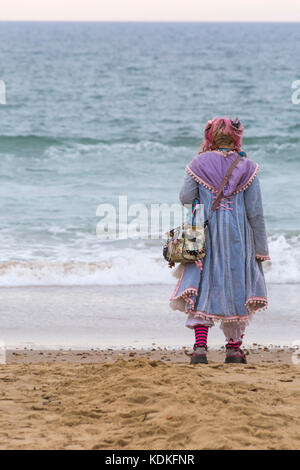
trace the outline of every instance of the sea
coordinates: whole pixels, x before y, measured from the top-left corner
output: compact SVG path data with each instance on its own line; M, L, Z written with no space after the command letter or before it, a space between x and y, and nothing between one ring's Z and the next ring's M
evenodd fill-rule
M118 218L120 196L126 197L129 207L137 204L147 208L154 204L177 204L186 166L196 154L201 144L206 121L216 116L239 117L245 129L243 147L249 157L258 163L271 259L264 267L269 290L270 308L252 327L251 340L289 345L300 337L300 67L300 23L217 23L1 22L0 27L0 89L2 96L0 108L0 338L9 345L105 347L136 345L140 347L154 344L177 346L192 337L184 326L184 314L169 311L168 301L176 281L162 256L162 239L117 236L104 239L97 231L102 207L114 206ZM127 332L116 341L114 330L120 321ZM160 334L170 326L171 333ZM89 330L81 335L83 326ZM146 314L148 327L144 329Z

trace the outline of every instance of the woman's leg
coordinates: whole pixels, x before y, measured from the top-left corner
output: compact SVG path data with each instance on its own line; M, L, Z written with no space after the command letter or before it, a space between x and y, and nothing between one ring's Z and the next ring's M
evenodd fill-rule
M244 335L246 327L246 322L222 322L220 326L224 333L227 342L226 347L226 356L225 363L246 363L246 357L244 352L240 348Z
M221 328L225 336L227 343L233 346L239 343L241 344L243 339L246 328L246 326L245 322L221 322L220 328Z
M195 342L193 348L193 355L192 353L190 364L194 364L203 363L207 364L208 363L207 358L207 338L209 326L199 324L194 327L195 338Z
M194 327L195 339L195 341L194 348L199 347L207 347L207 339L208 331L209 327L205 325L198 325Z
M186 327L187 327L194 330L195 336L195 342L194 349L197 345L200 346L206 346L207 342L208 328L214 326L214 322L211 320L203 319L195 317L193 314L189 314L187 319L186 322Z
M209 320L201 320L200 318L196 318L191 315L190 314L185 325L194 330L195 337L195 341L193 349L194 350L191 359L190 363L192 364L203 363L208 364L207 357L207 337L209 328L214 325L213 321Z

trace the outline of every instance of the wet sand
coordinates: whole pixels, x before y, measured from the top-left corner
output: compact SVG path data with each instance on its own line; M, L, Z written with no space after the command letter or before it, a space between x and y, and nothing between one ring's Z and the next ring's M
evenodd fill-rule
M209 365L190 366L188 357L181 351L152 350L86 351L45 351L16 350L7 352L7 364L0 364L0 449L300 449L300 367L292 362L292 349L266 350L254 347L249 350L248 365L224 365L224 351L209 351ZM294 353L294 363L298 359Z
M129 347L141 348L152 347L153 343L162 347L179 347L192 344L194 339L193 331L185 327L186 315L182 312L174 311L169 308L169 299L173 292L176 279L173 285L128 285L118 286L116 296L116 286L84 286L20 287L0 288L0 342L4 342L9 347L24 347L38 349L80 348L84 349L97 348L103 349ZM278 345L291 345L300 340L300 293L298 284L281 286L268 284L270 303L268 310L257 313L247 328L244 344L260 343ZM224 335L217 323L209 332L208 344L215 347L224 345Z

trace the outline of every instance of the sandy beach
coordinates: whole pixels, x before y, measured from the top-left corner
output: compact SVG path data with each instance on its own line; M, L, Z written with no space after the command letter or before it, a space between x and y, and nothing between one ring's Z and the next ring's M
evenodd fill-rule
M15 350L7 352L7 364L0 365L0 449L300 449L300 367L292 362L293 349L270 349L258 345L248 350L248 365L224 365L224 350L210 350L208 365L189 366L189 359L182 350L165 350L157 347L152 350L46 351Z

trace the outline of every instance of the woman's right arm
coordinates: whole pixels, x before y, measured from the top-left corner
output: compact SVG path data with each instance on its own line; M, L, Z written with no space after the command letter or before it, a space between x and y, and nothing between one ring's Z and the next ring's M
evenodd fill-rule
M180 191L179 198L182 204L184 205L188 204L192 204L195 198L199 196L198 187L198 183L188 174L186 174L184 180L183 185Z

